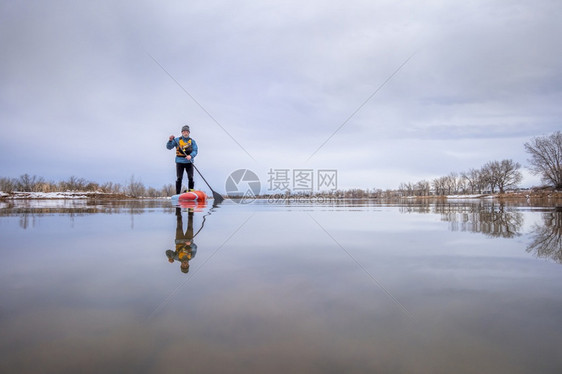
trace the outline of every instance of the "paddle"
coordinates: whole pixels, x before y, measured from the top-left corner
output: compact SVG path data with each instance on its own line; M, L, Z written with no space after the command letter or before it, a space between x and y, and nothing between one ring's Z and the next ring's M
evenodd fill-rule
M195 169L210 189L213 195L214 200L214 204L220 204L224 199L224 197L220 194L213 190L213 189L206 180L198 169L192 161L192 164ZM184 150L180 147L178 147L181 153L187 157L187 155Z
M219 204L224 200L224 197L220 194L213 190L212 188L202 175L201 173L195 165L196 164L192 163L193 166L198 173L210 189L213 195L214 201L214 203Z

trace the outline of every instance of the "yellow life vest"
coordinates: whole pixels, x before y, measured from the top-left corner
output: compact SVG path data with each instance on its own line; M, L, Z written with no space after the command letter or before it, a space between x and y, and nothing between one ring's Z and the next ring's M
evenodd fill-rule
M186 141L185 142L183 137L180 137L178 142L179 144L176 148L176 156L181 157L185 157L186 155L190 155L190 154L192 150L192 139L190 138ZM184 152L183 154L181 150L185 151Z

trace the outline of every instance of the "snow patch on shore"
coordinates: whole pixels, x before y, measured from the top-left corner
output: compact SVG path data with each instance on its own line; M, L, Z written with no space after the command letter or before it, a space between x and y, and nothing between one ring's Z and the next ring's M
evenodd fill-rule
M102 195L106 193L96 192L70 191L62 192L18 192L7 193L0 191L0 198L11 199L86 199L95 195Z
M474 199L489 198L493 198L493 196L489 195L477 194L474 194L470 195L447 195L446 198L449 199Z

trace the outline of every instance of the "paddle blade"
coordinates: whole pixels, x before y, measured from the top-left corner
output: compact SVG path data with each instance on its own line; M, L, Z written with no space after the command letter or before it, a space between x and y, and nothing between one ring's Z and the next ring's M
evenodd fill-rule
M224 197L218 193L214 191L211 192L213 192L214 204L221 204L224 199Z

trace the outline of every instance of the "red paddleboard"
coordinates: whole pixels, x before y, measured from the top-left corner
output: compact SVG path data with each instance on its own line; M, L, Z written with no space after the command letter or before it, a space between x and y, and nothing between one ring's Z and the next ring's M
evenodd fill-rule
M189 191L182 194L180 194L179 199L180 201L185 200L192 200L205 201L207 198L206 194L202 191Z
M202 191L197 191L199 190L195 191L190 191L177 195L172 196L172 200L185 201L198 201L202 202L207 200L207 195Z

